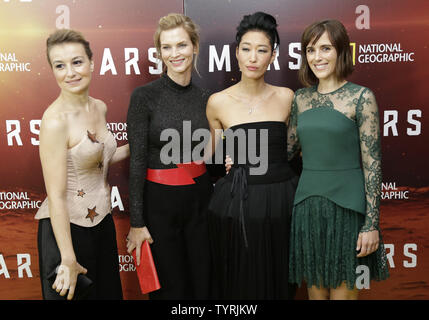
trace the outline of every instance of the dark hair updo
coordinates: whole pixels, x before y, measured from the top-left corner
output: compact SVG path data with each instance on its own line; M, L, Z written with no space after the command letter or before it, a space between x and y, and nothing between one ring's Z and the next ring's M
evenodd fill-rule
M237 28L236 39L237 45L239 45L244 34L250 31L261 31L266 34L270 41L272 51L278 47L280 43L279 36L277 30L277 24L276 20L272 15L262 12L257 12L251 15L245 15Z

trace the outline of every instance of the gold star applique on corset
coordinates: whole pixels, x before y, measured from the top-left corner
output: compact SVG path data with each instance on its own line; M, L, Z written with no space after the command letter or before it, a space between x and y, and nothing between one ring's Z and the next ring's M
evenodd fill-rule
M90 133L87 129L87 134L89 139L93 142L95 143L99 143L99 142L96 138L96 134L94 133L95 134Z
M83 189L79 190L77 190L77 196L79 196L83 198L86 193L85 193Z
M92 209L88 208L88 215L85 217L88 218L92 221L90 222L94 222L94 218L99 215L98 214L97 212L96 214L96 207L95 205Z

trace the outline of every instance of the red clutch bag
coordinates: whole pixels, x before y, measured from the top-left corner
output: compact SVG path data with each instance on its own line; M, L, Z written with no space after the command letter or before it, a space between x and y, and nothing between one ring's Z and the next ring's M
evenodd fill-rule
M160 285L157 273L151 251L149 243L146 241L144 241L141 247L141 254L140 265L137 265L136 260L137 262L136 255L136 250L133 251L133 257L135 264L137 274L139 281L141 292L144 294L160 289Z

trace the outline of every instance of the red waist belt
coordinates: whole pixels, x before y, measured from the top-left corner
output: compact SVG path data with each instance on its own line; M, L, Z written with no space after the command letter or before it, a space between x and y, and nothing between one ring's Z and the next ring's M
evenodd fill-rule
M178 168L166 169L147 169L147 174L146 179L152 182L167 185L186 185L195 184L194 178L198 177L206 172L206 167L203 161L200 165L194 162L189 163L185 163L177 164Z

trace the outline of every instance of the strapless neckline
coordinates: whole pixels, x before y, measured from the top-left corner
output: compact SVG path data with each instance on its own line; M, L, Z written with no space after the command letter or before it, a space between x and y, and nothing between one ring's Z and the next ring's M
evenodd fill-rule
M268 124L279 125L285 125L286 127L286 123L282 121L268 120L266 121L261 121L249 122L245 122L233 125L226 129L224 130L232 129L243 126L261 126L265 124L270 125Z
M74 149L75 149L85 141L88 140L92 142L94 142L89 135L90 134L91 134L87 129L87 133L83 135L81 139L77 144L72 147L67 149L68 152L70 152ZM97 138L97 142L101 142L102 143L106 140L109 135L113 137L112 131L108 130L108 133L104 135L104 137L103 138L99 140ZM96 137L95 133L94 136L95 137Z

